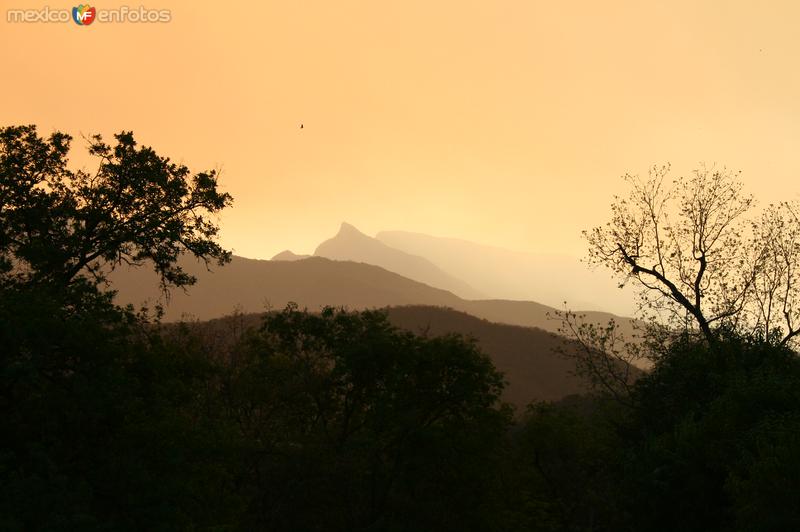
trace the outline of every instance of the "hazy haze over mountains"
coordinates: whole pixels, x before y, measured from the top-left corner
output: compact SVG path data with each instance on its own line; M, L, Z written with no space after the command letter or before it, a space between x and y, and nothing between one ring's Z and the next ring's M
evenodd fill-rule
M204 320L218 318L239 310L246 313L261 312L268 309L279 309L292 301L315 312L326 305L347 307L351 309L378 308L405 305L422 305L452 308L490 321L514 325L538 327L556 333L560 323L547 315L555 309L532 301L465 300L447 291L414 281L377 266L349 261L338 261L317 257L293 261L255 260L234 256L229 264L209 270L201 263L188 258L181 259L181 267L198 278L197 284L184 290L173 290L169 299L165 301L159 289L157 275L147 268L119 268L110 275L111 287L118 291L117 303L139 306L146 302L150 307L161 301L165 306L165 321L176 321L184 318ZM606 323L614 315L602 312L587 312L587 320ZM629 319L619 318L620 322L629 330Z
M495 299L533 301L561 309L565 301L570 309L605 311L628 316L635 314L635 294L629 289L619 289L617 282L604 270L593 270L578 258L563 254L534 254L515 251L455 238L438 237L420 233L401 231L381 231L373 239L350 224L343 222L338 234L320 244L313 255L336 260L350 260L379 266L413 280L447 290L465 299ZM287 250L275 256L272 260L296 260L308 255L297 255Z
M230 264L209 268L188 257L181 258L181 266L197 278L197 284L184 290L173 290L169 299L164 300L155 274L146 268L119 268L110 275L112 287L118 291L118 303L151 306L159 302L165 305L165 320L195 319L204 320L219 318L238 310L248 313L280 308L292 301L314 312L327 305L358 309L413 305L451 308L492 322L557 331L561 323L552 316L568 300L570 309L585 312L589 321L604 323L615 314L625 315L624 294L611 283L606 298L598 298L603 279L597 279L580 263L571 263L567 257L540 257L459 240L395 231L379 233L378 238L369 237L350 224L343 223L338 233L318 246L314 256L296 254L289 250L279 253L271 260L257 260L234 256ZM631 320L618 318L627 333L631 333ZM617 310L613 315L606 309Z
M466 299L480 299L486 297L463 281L447 273L428 259L422 256L397 249L363 233L349 223L342 223L339 231L334 237L322 242L316 249L313 255L336 260L346 260L379 266L413 280L446 290Z
M383 231L376 234L376 239L396 249L424 257L444 270L466 282L489 297L501 299L531 300L562 309L565 300L571 309L600 310L629 316L634 314L634 296L630 290L620 290L616 282L604 271L593 271L578 259L567 255L543 254L529 254L452 238L437 237L419 233L400 231Z

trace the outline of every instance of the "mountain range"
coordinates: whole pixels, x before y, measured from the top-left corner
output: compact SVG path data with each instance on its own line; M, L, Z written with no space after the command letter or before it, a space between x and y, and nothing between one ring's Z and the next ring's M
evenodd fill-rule
M532 327L557 332L561 322L552 318L565 299L553 303L552 298L481 298L483 290L493 293L512 293L514 283L529 282L529 291L538 286L544 296L555 294L558 289L573 290L580 284L565 266L558 272L549 272L554 266L539 266L540 275L528 281L519 281L509 272L517 272L516 277L523 278L531 256L460 240L439 238L415 233L397 232L381 232L375 239L344 222L335 236L321 243L313 256L299 255L287 250L266 261L235 256L229 264L209 270L202 262L185 257L180 260L181 267L198 278L197 284L182 290L173 290L168 300L160 290L155 274L146 268L119 268L109 276L119 302L134 305L164 303L166 321L173 321L185 318L205 320L221 317L237 309L246 312L259 312L269 308L281 308L291 301L315 311L325 305L349 307L355 309L410 305L422 305L452 308L493 322ZM584 311L587 321L604 323L615 315L603 311ZM615 318L629 330L631 321L625 318ZM470 285L459 277L469 278ZM554 304L542 304L542 299Z
M565 304L571 308L606 311L621 315L632 315L635 311L635 294L629 289L621 289L607 272L594 270L576 258L565 254L536 254L519 252L454 238L447 238L402 231L382 231L372 238L347 223L342 223L338 233L318 246L313 255L338 260L348 260L376 265L414 280L449 291L465 299L494 299L532 301L559 308ZM272 260L296 260L309 255L297 255L287 250L275 256Z
M234 256L229 264L209 270L204 263L186 257L180 261L181 266L198 279L196 285L172 291L167 299L159 288L157 276L147 268L119 268L109 276L111 287L117 291L117 301L122 304L147 305L164 304L166 322L186 319L207 320L222 317L237 310L248 313L280 308L291 302L314 311L328 305L353 309L376 308L406 305L423 305L455 309L489 321L536 328L557 333L561 322L552 318L557 309L532 301L490 300L466 300L450 292L421 283L374 265L349 261L338 261L317 257L288 261L257 260ZM605 312L585 311L587 321L606 323L612 317L629 329L630 321Z
M369 237L348 223L342 223L339 232L333 237L321 243L314 252L315 256L336 260L354 261L379 266L413 280L446 290L465 299L481 299L486 297L463 281L447 273L423 256L407 252L388 245L375 238Z
M229 264L209 269L203 262L186 257L180 259L180 266L197 278L197 283L183 290L172 290L168 298L161 292L156 275L149 268L118 268L108 277L119 303L137 306L163 304L165 322L186 321L210 331L230 322L235 311L251 320L261 312L283 308L291 301L314 312L325 306L345 307L354 310L373 308L387 309L391 321L399 327L427 334L457 333L472 336L509 380L505 399L521 408L534 400L553 400L585 390L584 383L572 374L573 362L556 353L558 348L577 349L577 345L559 334L562 324L556 315L556 308L536 301L481 297L483 291L494 293L513 290L513 279L489 280L493 271L521 272L531 259L507 251L462 241L401 232L379 233L377 238L365 235L349 224L342 224L338 233L318 246L313 256L299 255L287 250L266 261L234 256ZM610 319L617 321L625 334L633 335L633 320L602 311L584 311L585 321L605 324ZM553 294L559 283L569 283L569 279L556 278L539 280L543 294ZM548 284L554 285L551 292L544 291Z
M424 234L400 231L382 231L375 236L377 240L402 251L426 257L435 264L491 298L521 300L534 300L547 305L560 307L566 302L569 307L587 310L602 310L630 316L635 310L633 303L635 299L630 290L620 290L618 284L607 272L594 270L577 258L564 254L536 254L514 251L453 238L436 237Z

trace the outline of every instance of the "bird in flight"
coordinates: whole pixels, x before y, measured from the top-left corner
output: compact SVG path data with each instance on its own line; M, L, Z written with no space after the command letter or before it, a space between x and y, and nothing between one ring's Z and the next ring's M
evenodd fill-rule
M301 123L300 125L300 129L303 129L304 127L305 126Z

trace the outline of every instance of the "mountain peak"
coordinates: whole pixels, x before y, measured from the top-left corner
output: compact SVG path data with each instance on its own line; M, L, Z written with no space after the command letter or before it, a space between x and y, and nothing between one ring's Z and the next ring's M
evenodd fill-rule
M323 242L316 248L314 255L334 260L359 262L379 266L410 279L452 292L457 295L471 299L479 299L482 295L471 288L464 282L448 274L426 258L399 250L363 233L347 222L343 222L335 236Z
M354 226L346 222L342 222L339 231L338 235L357 235L366 236Z
M292 251L287 249L281 252L274 256L271 260L276 261L294 261L304 259L310 257L310 255L302 255L293 253Z

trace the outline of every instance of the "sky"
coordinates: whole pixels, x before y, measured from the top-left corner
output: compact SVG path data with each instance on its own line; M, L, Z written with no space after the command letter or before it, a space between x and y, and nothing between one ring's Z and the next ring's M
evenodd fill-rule
M132 130L139 141L197 170L221 168L221 187L235 197L234 207L220 217L223 245L246 257L267 258L284 249L309 254L345 220L371 235L382 230L403 230L461 238L521 251L584 255L581 230L607 222L612 195L624 191L621 174L646 172L649 165L670 162L676 175L688 173L703 162L742 171L747 188L763 203L800 196L800 151L800 37L796 29L800 6L795 2L682 1L574 2L491 0L338 0L223 2L146 0L144 8L170 10L169 23L9 23L7 9L71 9L74 4L1 0L0 61L0 125L34 123L43 134L58 130L73 134L82 150L81 135ZM127 5L123 2L104 2L97 10Z

